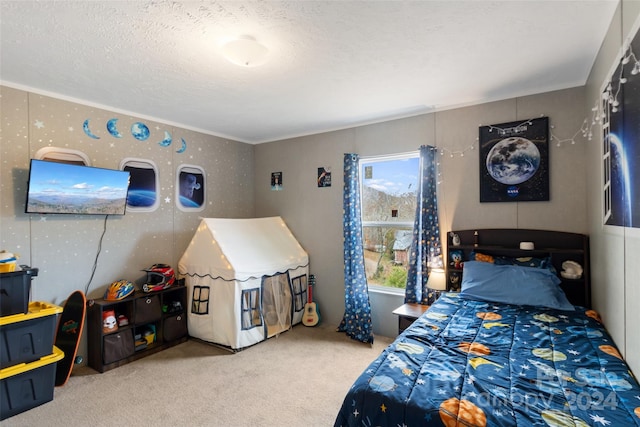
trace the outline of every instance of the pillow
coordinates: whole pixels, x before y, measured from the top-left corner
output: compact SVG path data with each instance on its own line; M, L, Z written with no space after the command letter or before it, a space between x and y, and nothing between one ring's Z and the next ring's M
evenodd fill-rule
M575 311L574 307L567 299L562 289L558 286L561 281L556 275L547 269L526 267L511 265L498 265L476 261L467 261L463 272L461 296L487 301L519 305L529 305L545 307L568 311Z
M495 258L493 256L473 251L470 254L470 260L473 261L478 261L482 262L493 263L495 262Z
M550 256L542 258L534 257L519 257L497 256L493 256L473 251L470 254L470 261L481 261L490 263L494 263L497 265L513 265L536 268L548 269L555 275L556 271L552 264Z

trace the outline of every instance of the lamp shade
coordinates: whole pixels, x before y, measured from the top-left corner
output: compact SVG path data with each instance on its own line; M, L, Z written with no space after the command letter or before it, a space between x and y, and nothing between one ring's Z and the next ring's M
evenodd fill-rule
M446 290L447 286L445 272L443 269L438 268L430 269L430 272L427 283L427 288L435 290Z
M228 42L222 46L222 52L226 59L237 65L245 67L255 67L264 64L267 59L268 49L250 36L242 36Z

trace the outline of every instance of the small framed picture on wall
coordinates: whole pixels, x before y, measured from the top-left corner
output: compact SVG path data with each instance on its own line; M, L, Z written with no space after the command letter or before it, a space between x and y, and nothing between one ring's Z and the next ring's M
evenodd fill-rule
M317 186L320 188L327 187L331 187L331 169L328 167L318 167L317 178Z
M279 191L283 190L283 184L282 180L283 176L282 177L282 172L272 172L271 175L271 190L274 191Z

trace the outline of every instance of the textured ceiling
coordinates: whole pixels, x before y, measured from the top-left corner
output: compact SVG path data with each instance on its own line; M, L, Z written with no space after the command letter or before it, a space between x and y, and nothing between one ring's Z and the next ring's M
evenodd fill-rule
M240 141L258 143L348 127L444 109L583 85L617 6L617 1L210 1L0 1L0 80L2 84L139 116ZM259 68L241 68L222 58L220 45L226 38L249 34L270 48L269 61Z

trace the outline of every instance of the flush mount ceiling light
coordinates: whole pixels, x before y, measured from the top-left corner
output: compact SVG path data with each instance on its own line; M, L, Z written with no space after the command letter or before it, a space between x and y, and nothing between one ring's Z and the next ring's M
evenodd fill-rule
M255 37L247 36L241 36L228 42L222 46L222 52L226 59L237 65L245 67L255 67L263 64L267 61L268 50L265 46L256 41Z

